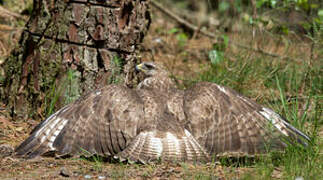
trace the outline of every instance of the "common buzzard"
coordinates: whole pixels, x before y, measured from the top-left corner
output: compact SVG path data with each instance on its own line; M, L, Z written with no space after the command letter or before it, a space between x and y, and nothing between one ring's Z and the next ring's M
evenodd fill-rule
M55 152L57 156L70 155L89 155L112 156L124 160L139 161L144 163L160 159L168 161L211 161L214 157L226 155L249 155L262 154L274 149L282 150L290 143L299 143L306 146L310 138L295 128L270 109L260 105L229 88L218 85L214 83L204 82L198 83L186 90L178 90L167 71L160 65L150 62L145 62L135 67L147 76L134 90L121 85L109 85L97 90L62 108L42 122L34 129L29 137L15 150L17 156L31 158L41 155L47 152Z

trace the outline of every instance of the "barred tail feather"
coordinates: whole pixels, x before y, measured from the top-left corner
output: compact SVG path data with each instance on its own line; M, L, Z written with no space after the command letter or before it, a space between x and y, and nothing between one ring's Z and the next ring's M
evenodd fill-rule
M156 161L160 159L164 161L209 161L209 155L197 142L194 138L189 132L185 130L185 134L181 137L176 137L173 133L169 132L155 132L157 131L142 132L137 136L133 140L126 149L117 155L121 160L127 159L133 162L138 162L147 163L152 161Z

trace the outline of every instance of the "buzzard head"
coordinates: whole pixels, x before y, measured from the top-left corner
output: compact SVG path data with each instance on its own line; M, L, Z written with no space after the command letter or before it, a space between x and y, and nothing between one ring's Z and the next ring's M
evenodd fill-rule
M142 89L144 88L160 90L165 91L176 86L172 79L169 76L169 74L167 70L162 65L154 63L155 62L144 62L136 66L136 70L141 72L143 73L145 77L144 81L140 82L137 88Z

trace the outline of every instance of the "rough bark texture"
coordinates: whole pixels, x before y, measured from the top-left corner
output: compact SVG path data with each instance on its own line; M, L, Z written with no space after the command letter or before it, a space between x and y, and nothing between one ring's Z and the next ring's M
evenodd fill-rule
M135 55L136 47L142 40L149 27L150 19L148 8L148 2L144 0L112 0L108 1L102 0L34 0L34 6L32 15L21 37L19 45L5 62L4 67L6 74L6 78L3 83L4 87L0 90L1 100L6 103L8 108L12 108L12 114L26 117L30 115L37 116L53 110L53 105L59 107L94 89L113 82L123 82L129 86L136 84L137 80L133 67L137 62Z

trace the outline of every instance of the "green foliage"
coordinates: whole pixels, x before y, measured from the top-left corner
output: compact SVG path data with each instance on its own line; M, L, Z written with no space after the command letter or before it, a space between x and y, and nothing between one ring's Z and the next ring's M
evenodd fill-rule
M179 32L179 29L177 28L171 28L168 32L168 34L174 34Z
M318 11L318 15L321 21L323 21L323 9L321 9Z
M62 82L58 87L55 80L51 83L50 91L44 100L45 102L45 108L46 106L45 114L48 116L52 114L56 109L56 105L61 97L63 96L65 101L63 104L65 105L70 103L76 100L80 96L78 90L79 90L77 82L77 78L76 73L78 73L77 71L70 69L66 72L66 76L62 81Z
M243 0L236 0L231 2L227 1L223 1L219 2L218 11L221 13L225 13L231 9L235 9L235 11L240 13L241 12L242 12L244 6L243 4Z
M185 46L186 43L188 39L188 36L184 33L179 33L176 37L178 41L179 46L181 47Z
M2 75L0 71L0 86L4 83L5 79L5 76Z
M55 83L53 83L51 89L51 90L48 96L45 97L45 101L46 111L45 111L47 116L51 115L54 111L55 109L55 105L58 100L60 92L57 92L55 91L56 89Z
M273 152L266 156L260 157L254 165L256 171L249 173L245 174L243 179L254 179L254 178L258 179L262 178L267 179L272 179L275 173L273 172L278 170L278 174L275 174L285 179L294 179L297 177L302 177L305 179L315 179L322 176L323 174L320 169L322 169L323 165L322 162L322 158L319 153L319 149L315 146L310 145L306 148L299 146L288 146L284 153Z
M223 34L221 39L220 37L218 42L213 44L213 49L209 51L208 56L209 59L213 65L215 65L222 62L224 59L224 52L226 48L227 48L229 43L229 39L228 36L224 35Z
M94 155L92 154L88 151L82 148L81 149L82 154L86 155L85 156L81 156L82 161L83 160L86 160L94 163L92 167L93 167L94 170L100 172L102 171L102 167L104 162L103 157L95 154Z
M270 7L273 8L292 8L296 10L303 10L307 11L311 9L315 9L319 8L319 2L314 1L302 0L257 0L256 3L257 8L261 8L264 6Z
M215 65L219 63L224 60L224 53L221 51L219 51L215 49L214 49L210 51L209 52L208 56L212 64Z
M276 7L277 3L277 0L257 0L256 3L256 7L259 8L266 5L272 7Z
M228 10L230 6L230 4L226 1L221 1L219 5L219 10L220 12L224 12Z
M188 38L188 36L181 30L177 28L173 28L169 30L168 33L168 34L172 35L176 35L177 43L178 44L180 48L182 48L186 45Z
M19 13L26 11L25 15L26 14L29 14L30 12L30 15L33 7L33 0L24 0L23 3L21 1L9 0L3 0L3 3L2 3L4 7L7 7L16 12L20 12Z
M249 80L253 79L253 77L258 72L255 72L254 66L256 66L256 64L257 60L253 61L235 61L227 60L220 63L212 64L212 65L208 70L204 72L200 75L200 79L196 81L208 81L212 82L226 85L230 86L239 91L244 84L248 83ZM234 70L234 72L231 71Z
M111 74L108 81L108 84L114 84L121 83L122 81L122 69L124 62L125 61L121 58L117 56L114 56L112 59L112 63Z
M33 10L33 4L31 3L29 4L27 4L27 6L23 11L22 13L26 14L31 15Z
M77 74L79 74L79 72L71 69L70 68L67 72L67 76L65 80L64 85L66 87L64 96L65 102L65 104L68 104L76 100L80 95L79 96L79 91L77 79Z

